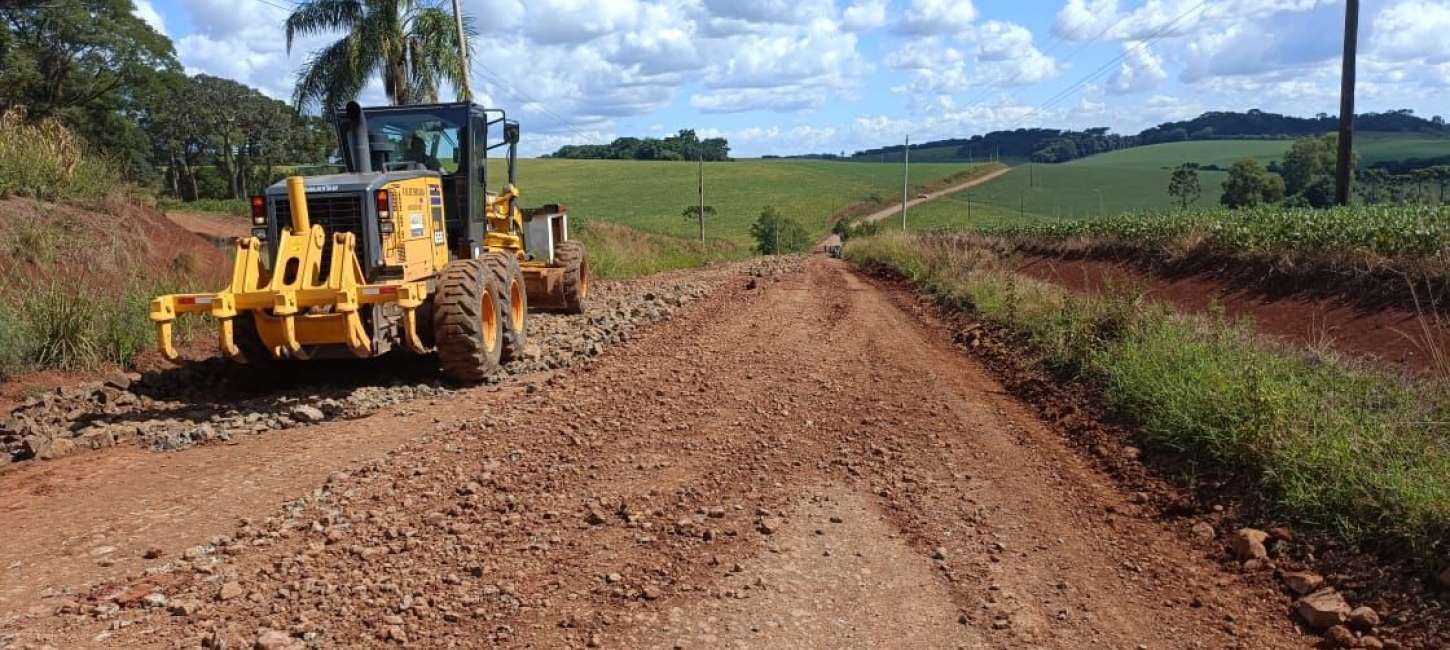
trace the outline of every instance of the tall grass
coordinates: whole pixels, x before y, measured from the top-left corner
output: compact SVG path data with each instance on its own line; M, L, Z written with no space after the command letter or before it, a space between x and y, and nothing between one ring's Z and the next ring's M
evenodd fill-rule
M199 212L244 217L250 215L250 201L243 199L199 199L192 201L182 201L172 198L161 200L158 204L158 208L167 211L177 210L175 211Z
M1450 529L1450 447L1444 443L1450 422L1450 393L1443 384L1379 372L1331 357L1274 346L1256 337L1247 327L1215 317L1186 316L1128 294L1084 296L1015 275L976 237L889 234L848 243L846 256L858 264L888 268L907 277L941 303L1027 334L1041 363L1060 375L1095 385L1110 412L1134 422L1144 445L1227 471L1243 473L1260 484L1267 502L1285 517L1360 541L1376 535L1379 542L1402 542L1427 561Z
M12 195L28 196L43 200L99 200L124 189L124 180L118 168L106 159L87 151L84 142L57 120L47 119L32 123L27 121L24 109L14 108L0 114L0 199Z
M606 279L627 279L672 270L695 267L742 258L750 254L749 250L730 241L720 240L700 241L650 233L619 224L595 220L581 221L573 232L584 244L588 253L590 268L595 277Z
M168 280L129 279L122 287L103 286L94 282L74 279L21 277L0 293L0 303L7 307L0 311L0 380L30 371L53 369L73 371L112 365L128 365L137 354L153 345L154 328L147 316L147 306L152 295L176 291L176 283Z

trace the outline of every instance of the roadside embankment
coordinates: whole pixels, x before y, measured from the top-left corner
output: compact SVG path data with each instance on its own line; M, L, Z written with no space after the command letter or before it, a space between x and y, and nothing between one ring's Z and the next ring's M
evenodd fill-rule
M1450 529L1450 453L1443 444L1445 413L1450 410L1450 396L1442 383L1383 372L1319 351L1294 348L1263 339L1245 325L1211 314L1187 315L1123 290L1083 295L1014 273L1010 263L973 236L912 236L895 234L852 241L846 256L863 267L885 270L909 280L939 305L1018 333L1036 362L1058 380L1086 385L1098 396L1109 415L1130 422L1144 447L1182 460L1189 473L1196 467L1232 474L1254 485L1270 513L1379 551L1392 550L1414 558L1425 573L1445 570L1441 541Z

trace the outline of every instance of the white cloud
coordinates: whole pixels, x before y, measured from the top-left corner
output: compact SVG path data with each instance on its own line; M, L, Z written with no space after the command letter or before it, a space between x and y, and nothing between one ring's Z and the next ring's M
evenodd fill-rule
M905 14L897 26L899 31L912 34L938 34L961 33L968 29L977 16L977 12L972 0L911 0Z
M139 17L159 33L164 34L168 34L163 18L160 14L148 0L135 0L135 13Z
M727 21L734 20L750 23L769 23L795 25L805 24L820 18L833 18L835 12L832 0L703 0L704 5L711 15Z
M889 53L883 61L886 65L895 69L912 72L908 83L892 87L893 92L911 95L952 95L966 90L970 84L967 66L967 55L963 50L946 45L940 37L929 37L911 41L901 48Z
M887 4L884 0L859 0L844 10L842 17L842 25L845 30L858 32L867 31L885 25Z
M1450 63L1450 3L1421 0L1407 0L1393 5L1380 12L1373 20L1373 37L1371 50L1376 56L1395 61L1422 61L1433 64Z
M1162 59L1155 54L1150 45L1134 42L1124 42L1123 46L1125 57L1106 85L1108 92L1121 95L1146 91L1154 89L1167 79L1167 73L1164 68Z
M536 42L560 45L583 43L613 32L632 29L640 9L639 3L629 0L531 0L525 6L524 28L529 37ZM485 36L496 33L487 25L482 25L481 33Z
M976 56L977 64L975 75L978 85L1012 86L1034 84L1055 76L1059 70L1058 61L1038 50L1033 44L1033 35L1027 28L1010 22L988 21L973 30L972 37L977 44Z

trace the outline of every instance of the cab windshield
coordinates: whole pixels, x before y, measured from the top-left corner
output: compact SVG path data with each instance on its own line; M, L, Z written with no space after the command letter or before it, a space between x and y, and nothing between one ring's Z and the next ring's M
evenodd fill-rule
M461 167L465 151L460 138L461 126L444 113L418 112L401 114L375 113L367 117L374 157L381 155L383 162L382 171L405 169L425 169L452 175Z

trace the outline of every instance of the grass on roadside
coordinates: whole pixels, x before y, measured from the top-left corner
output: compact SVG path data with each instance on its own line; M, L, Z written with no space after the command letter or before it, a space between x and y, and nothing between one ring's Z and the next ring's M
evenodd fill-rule
M47 201L63 200L91 202L108 200L112 195L126 192L127 188L119 169L108 160L87 151L84 141L56 120L48 119L33 123L27 121L25 110L13 108L0 114L0 199L13 195L28 196Z
M701 241L650 233L614 223L602 221L589 221L575 225L575 233L585 246L589 257L590 269L596 277L603 279L627 279L671 270L703 266L714 263L737 260L750 254L750 250L728 241L720 240Z
M1450 449L1444 444L1450 396L1443 385L1375 371L1315 353L1288 350L1265 343L1245 327L1219 318L1186 316L1129 295L1083 296L1012 274L976 236L907 235L897 233L850 242L846 256L860 266L889 268L910 280L942 304L1027 334L1042 363L1058 375L1091 382L1113 414L1135 422L1144 445L1227 470L1249 473L1262 487L1267 502L1287 518L1337 532L1352 541L1400 541L1426 561L1450 529Z
M24 372L47 369L84 370L109 365L126 365L140 352L152 346L154 327L147 318L147 304L154 295L177 291L176 282L133 278L120 288L69 279L23 277L0 293L0 303L7 307L0 311L0 381Z
M200 199L193 201L182 201L172 198L166 198L158 202L158 209L165 211L198 212L243 217L250 215L250 201L243 199Z

